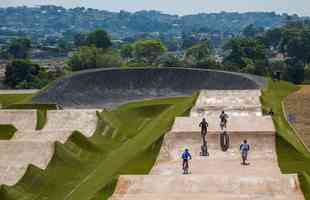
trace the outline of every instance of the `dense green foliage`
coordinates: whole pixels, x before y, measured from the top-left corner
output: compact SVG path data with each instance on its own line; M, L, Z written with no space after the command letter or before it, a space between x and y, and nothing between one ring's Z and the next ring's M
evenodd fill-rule
M42 170L30 164L25 176L13 187L1 186L0 193L0 199L4 200L25 199L23 200L44 199L49 199L86 200L84 199L102 200L106 199L112 194L117 178L121 174L145 174L149 172L153 165L159 152L163 136L170 129L175 117L188 112L194 103L195 98L185 97L131 103L120 107L118 109L108 112L97 113L98 118L97 129L92 137L87 138L78 132L74 132L65 144L56 142L55 147L55 153L46 170Z
M10 44L9 45L7 52L9 55L9 56L14 58L15 59L25 59L29 57L29 55L31 48L31 40L27 38L18 38L13 40L12 40Z
M271 109L274 113L273 120L277 130L276 148L277 152L279 165L283 173L298 173L300 178L301 187L304 193L306 200L310 200L310 181L309 177L310 173L310 154L305 147L299 140L294 131L289 125L285 118L283 109L282 104L283 99L291 93L298 90L300 88L287 82L278 82L269 81L268 87L263 91L262 100L263 107L265 112L269 112Z
M185 57L185 62L191 66L206 66L210 65L210 61L211 61L211 65L213 64L211 60L212 60L212 54L213 54L212 50L213 50L211 46L209 40L208 42L207 40L195 45L194 45L188 49L187 49Z
M41 88L47 85L51 78L47 71L39 66L38 64L33 63L29 60L13 60L6 66L5 77L5 83L12 88L25 89L32 89Z
M86 44L89 46L93 46L92 45L98 48L106 49L110 47L111 47L112 43L111 42L110 37L106 31L101 29L97 29L96 31L89 33L86 40Z
M1 124L0 127L0 140L8 140L12 138L17 130L13 125L5 125Z
M228 70L235 71L250 73L261 75L265 75L266 73L267 61L266 48L264 44L258 40L250 38L236 38L231 40L225 45L224 49L230 53L224 58L224 64Z
M112 50L107 50L95 47L96 46L83 46L76 52L74 54L68 61L68 65L73 71L86 70L84 69L100 68L119 67L123 64L120 57L118 53Z
M251 24L249 25L243 29L243 36L248 37L254 37L259 36L259 35L264 33L264 28L255 26L256 25Z
M140 40L134 44L134 54L137 60L140 60L150 64L154 64L157 59L165 52L166 52L166 48L160 41L156 40Z

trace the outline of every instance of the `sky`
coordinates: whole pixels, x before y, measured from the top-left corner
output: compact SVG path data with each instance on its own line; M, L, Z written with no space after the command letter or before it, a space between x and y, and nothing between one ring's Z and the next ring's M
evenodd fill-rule
M158 10L166 13L183 15L200 13L204 12L208 13L210 12L233 11L245 12L252 11L273 11L277 13L282 13L297 14L303 16L310 16L310 0L238 0L0 0L0 7L17 6L28 5L26 6L45 5L59 5L68 8L83 6L89 8L95 8L103 10L115 11L124 10L128 11L151 10Z

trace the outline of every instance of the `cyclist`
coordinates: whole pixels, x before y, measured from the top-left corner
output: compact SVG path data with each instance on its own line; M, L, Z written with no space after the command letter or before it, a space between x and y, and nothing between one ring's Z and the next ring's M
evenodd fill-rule
M182 162L183 174L188 174L189 164L189 160L193 159L192 158L191 154L190 154L188 149L184 149L186 150L182 153L183 164Z
M226 111L222 111L222 112L219 118L220 118L220 126L222 130L225 128L227 128L227 121L229 117L228 116L225 112Z
M203 146L207 145L206 144L206 137L207 133L208 123L205 118L203 118L199 125L200 128L201 126L201 134L203 141Z
M250 150L250 146L247 142L247 140L243 140L245 141L240 145L240 149L242 158L242 165L249 165L245 162L247 161L248 153Z

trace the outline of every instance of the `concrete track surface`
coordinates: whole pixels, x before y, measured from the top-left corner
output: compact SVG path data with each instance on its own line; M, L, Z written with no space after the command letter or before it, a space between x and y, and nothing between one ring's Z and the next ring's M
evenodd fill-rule
M275 146L275 129L270 116L263 116L260 110L259 98L260 90L246 91L202 91L192 112L190 117L176 118L173 128L166 136L157 162L149 175L125 175L120 177L115 191L110 200L215 200L303 200L304 197L300 189L297 174L283 175L278 167ZM223 152L220 147L219 137L221 133L218 116L222 110L227 110L229 117L227 130L231 140L230 147L227 152ZM210 125L207 139L208 143L209 157L200 157L201 139L198 125L202 117L206 117ZM183 176L181 166L181 154L185 147L189 149L193 157L190 163L190 174ZM246 138L251 146L249 157L249 165L245 166L241 165L241 158L238 145ZM232 106L229 102L234 102Z
M89 70L73 74L52 84L47 90L43 91L37 96L33 98L33 102L44 103L55 103L66 108L92 108L113 107L133 101L139 100L180 96L188 96L202 89L220 89L218 90L229 89L233 90L242 89L258 89L264 87L266 82L264 78L251 75L229 72L210 70L183 68L154 68L148 67L148 68L112 69L101 69Z
M36 110L0 110L0 124L13 124L18 130L12 139L7 141L0 141L0 184L13 185L24 175L29 164L32 164L43 169L46 168L54 153L54 142L58 141L62 143L66 142L74 130L79 131L89 138L94 133L97 122L96 110L64 110L48 111L47 116L47 122L43 130L37 131L35 130L36 124Z

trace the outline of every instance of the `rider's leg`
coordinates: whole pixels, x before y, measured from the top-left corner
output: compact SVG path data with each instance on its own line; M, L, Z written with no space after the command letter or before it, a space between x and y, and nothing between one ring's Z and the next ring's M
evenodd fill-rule
M203 146L207 145L206 144L206 138L207 130L202 130L202 134Z
M246 163L246 152L244 150L242 153L242 164L245 165Z

